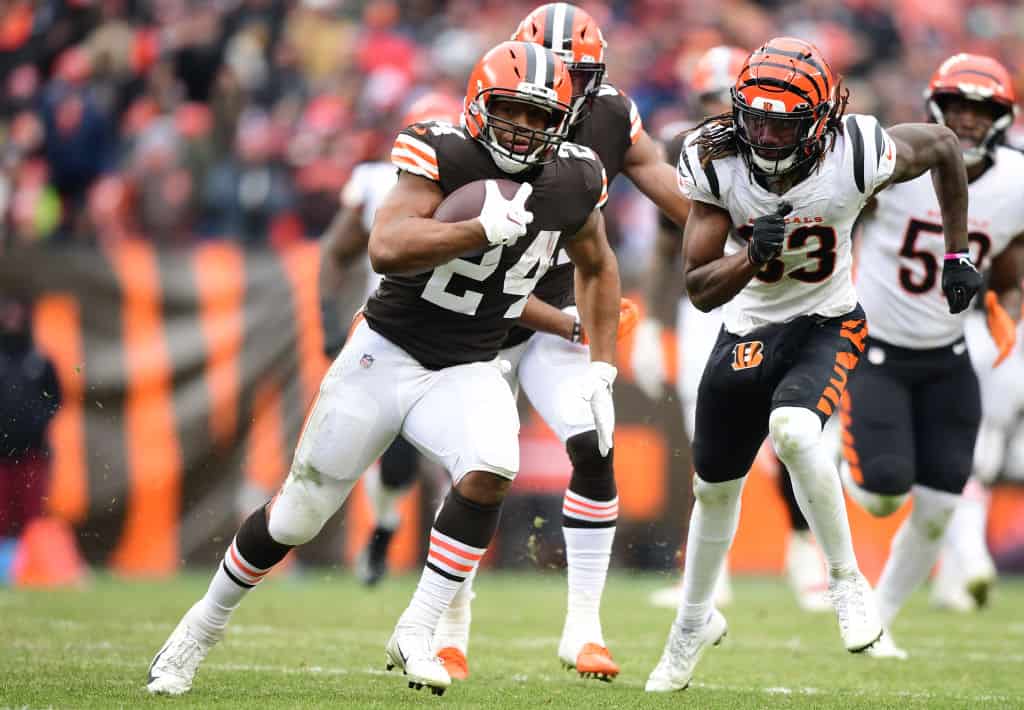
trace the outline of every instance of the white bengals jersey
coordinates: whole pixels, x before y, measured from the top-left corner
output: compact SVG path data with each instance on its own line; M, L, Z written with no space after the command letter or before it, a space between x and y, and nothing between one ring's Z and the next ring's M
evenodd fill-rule
M376 212L393 186L397 183L398 171L390 162L379 161L362 163L355 167L340 196L341 203L344 207L361 210L361 224L368 235L371 230ZM366 289L367 296L372 295L382 278L370 268L367 256L368 275Z
M940 210L930 174L926 173L913 180L894 185L878 195L876 208L865 214L858 248L857 289L867 316L871 336L897 346L915 349L927 349L947 346L962 337L967 312L951 315L941 285L945 248ZM968 236L973 260L980 270L988 269L994 257L1003 251L1016 236L1024 232L1024 201L1021 190L1024 180L1024 154L999 146L992 166L968 185Z
M852 310L858 302L851 275L851 230L861 210L874 191L888 180L895 166L895 144L873 116L849 115L843 121L843 131L837 136L834 149L826 152L818 169L781 196L767 190L752 179L746 164L739 155L713 161L703 169L698 156L697 131L687 137L678 164L679 186L687 197L722 208L730 214L734 227L724 248L727 255L746 249L754 219L774 213L783 200L793 207L786 219L786 240L780 257L771 261L723 308L724 324L729 332L742 335L768 324L787 322L803 315L839 316Z

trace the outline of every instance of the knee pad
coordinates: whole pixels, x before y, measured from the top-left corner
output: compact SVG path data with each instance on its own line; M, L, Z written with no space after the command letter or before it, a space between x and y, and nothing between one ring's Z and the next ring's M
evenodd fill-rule
M311 540L320 530L331 515L336 511L340 504L335 505L323 491L323 487L315 485L307 479L289 477L270 509L268 516L268 531L273 540L284 545L299 546Z
M727 506L740 498L746 477L722 482L713 483L704 480L695 474L693 482L694 498L704 506L719 507Z
M863 509L875 517L886 517L897 511L904 504L910 492L889 494L875 493L865 489L852 478L848 464L844 461L840 468L840 474L845 490L857 503Z
M802 407L786 407L775 408L771 413L769 421L769 430L772 443L779 458L784 461L816 445L821 437L822 428L821 421L816 413Z
M601 456L598 447L598 437L595 429L570 437L566 442L566 449L573 467L572 475L569 487L573 492L593 500L612 500L616 495L613 461L614 449L610 450L607 456Z

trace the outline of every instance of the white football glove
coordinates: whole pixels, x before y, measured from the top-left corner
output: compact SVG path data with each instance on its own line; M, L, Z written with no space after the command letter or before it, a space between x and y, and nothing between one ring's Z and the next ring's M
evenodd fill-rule
M533 213L525 208L525 203L532 192L532 184L523 183L511 200L504 199L494 180L486 180L485 185L486 191L484 205L478 218L485 232L488 242L493 245L512 245L527 232L527 227L533 220Z
M632 356L633 370L635 382L647 397L653 400L660 400L664 393L664 385L666 378L666 369L661 339L662 333L662 327L657 321L651 318L645 318L636 326Z
M591 362L587 371L582 380L582 396L589 404L596 425L599 452L602 457L606 456L613 445L613 434L615 423L615 416L612 392L612 386L617 374L617 368L606 362L595 361Z

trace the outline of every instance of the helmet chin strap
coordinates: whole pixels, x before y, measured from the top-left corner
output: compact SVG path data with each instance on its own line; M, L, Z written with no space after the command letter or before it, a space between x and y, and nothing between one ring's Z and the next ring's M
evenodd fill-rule
M532 154L525 156L526 160L522 161L516 160L508 156L507 150L500 146L492 128L488 126L487 130L491 140L484 141L485 146L491 155L497 167L505 173L514 174L522 173L535 165L540 152L544 147L537 148Z

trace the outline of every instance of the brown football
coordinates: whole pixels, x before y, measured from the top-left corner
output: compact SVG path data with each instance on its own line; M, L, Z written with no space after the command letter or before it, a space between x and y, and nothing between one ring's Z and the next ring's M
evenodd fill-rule
M433 218L442 222L458 222L473 219L479 216L485 200L485 180L478 180L464 185L445 197L435 210ZM496 179L495 181L502 195L507 199L511 199L519 189L520 183L505 179Z

